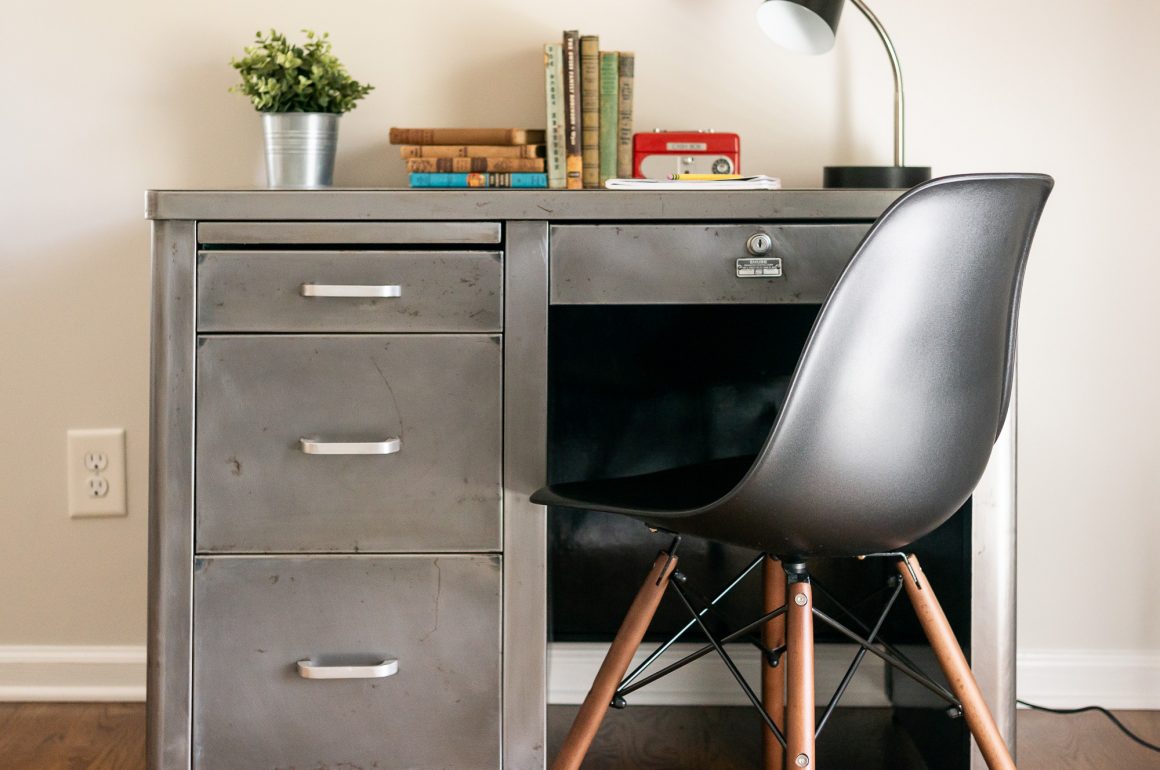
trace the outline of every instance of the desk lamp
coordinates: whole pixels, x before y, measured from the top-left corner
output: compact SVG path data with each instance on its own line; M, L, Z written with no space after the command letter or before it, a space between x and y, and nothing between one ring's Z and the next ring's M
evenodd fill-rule
M905 104L901 68L892 42L882 24L862 0L850 0L872 25L886 48L893 71L895 95L894 126L894 164L890 166L833 166L824 168L824 186L828 188L842 187L871 188L908 188L931 179L931 167L906 166L904 160L904 120ZM758 24L768 37L783 48L799 53L820 54L828 51L833 47L844 0L766 0L759 7L757 13Z

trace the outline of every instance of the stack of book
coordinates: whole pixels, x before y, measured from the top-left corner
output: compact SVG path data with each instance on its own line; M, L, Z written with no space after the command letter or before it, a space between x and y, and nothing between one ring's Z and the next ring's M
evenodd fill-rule
M544 53L547 111L547 170L549 187L570 189L599 188L611 177L627 178L632 176L633 101L635 56L632 52L600 51L598 35L585 35L572 30L563 32L563 42L545 44Z
M414 188L447 187L542 188L549 186L545 171L545 131L536 129L443 128L409 129L405 128L390 128L390 144L400 145L400 154L406 163L410 186Z

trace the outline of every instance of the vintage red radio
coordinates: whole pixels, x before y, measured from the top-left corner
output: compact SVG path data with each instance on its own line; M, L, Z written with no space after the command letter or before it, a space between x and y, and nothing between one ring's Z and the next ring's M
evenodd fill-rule
M636 133L633 138L634 159L633 168L634 178L666 179L673 174L740 174L740 140L738 134L712 131L673 131L657 130L650 133Z

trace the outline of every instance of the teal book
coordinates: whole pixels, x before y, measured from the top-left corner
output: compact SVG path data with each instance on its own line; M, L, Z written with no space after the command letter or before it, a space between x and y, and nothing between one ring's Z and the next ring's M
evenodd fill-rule
M619 122L618 118L619 98L619 52L600 51L599 96L599 181L601 187L609 178L617 177L618 138Z
M408 175L411 188L548 188L548 178L546 173L426 173L416 172Z

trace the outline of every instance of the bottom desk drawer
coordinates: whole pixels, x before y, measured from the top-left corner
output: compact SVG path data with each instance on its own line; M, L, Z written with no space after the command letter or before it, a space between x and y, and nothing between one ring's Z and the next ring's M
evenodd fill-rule
M194 585L193 768L201 770L255 770L337 768L484 768L500 766L500 569L498 556L324 556L320 557L215 557L196 560Z

